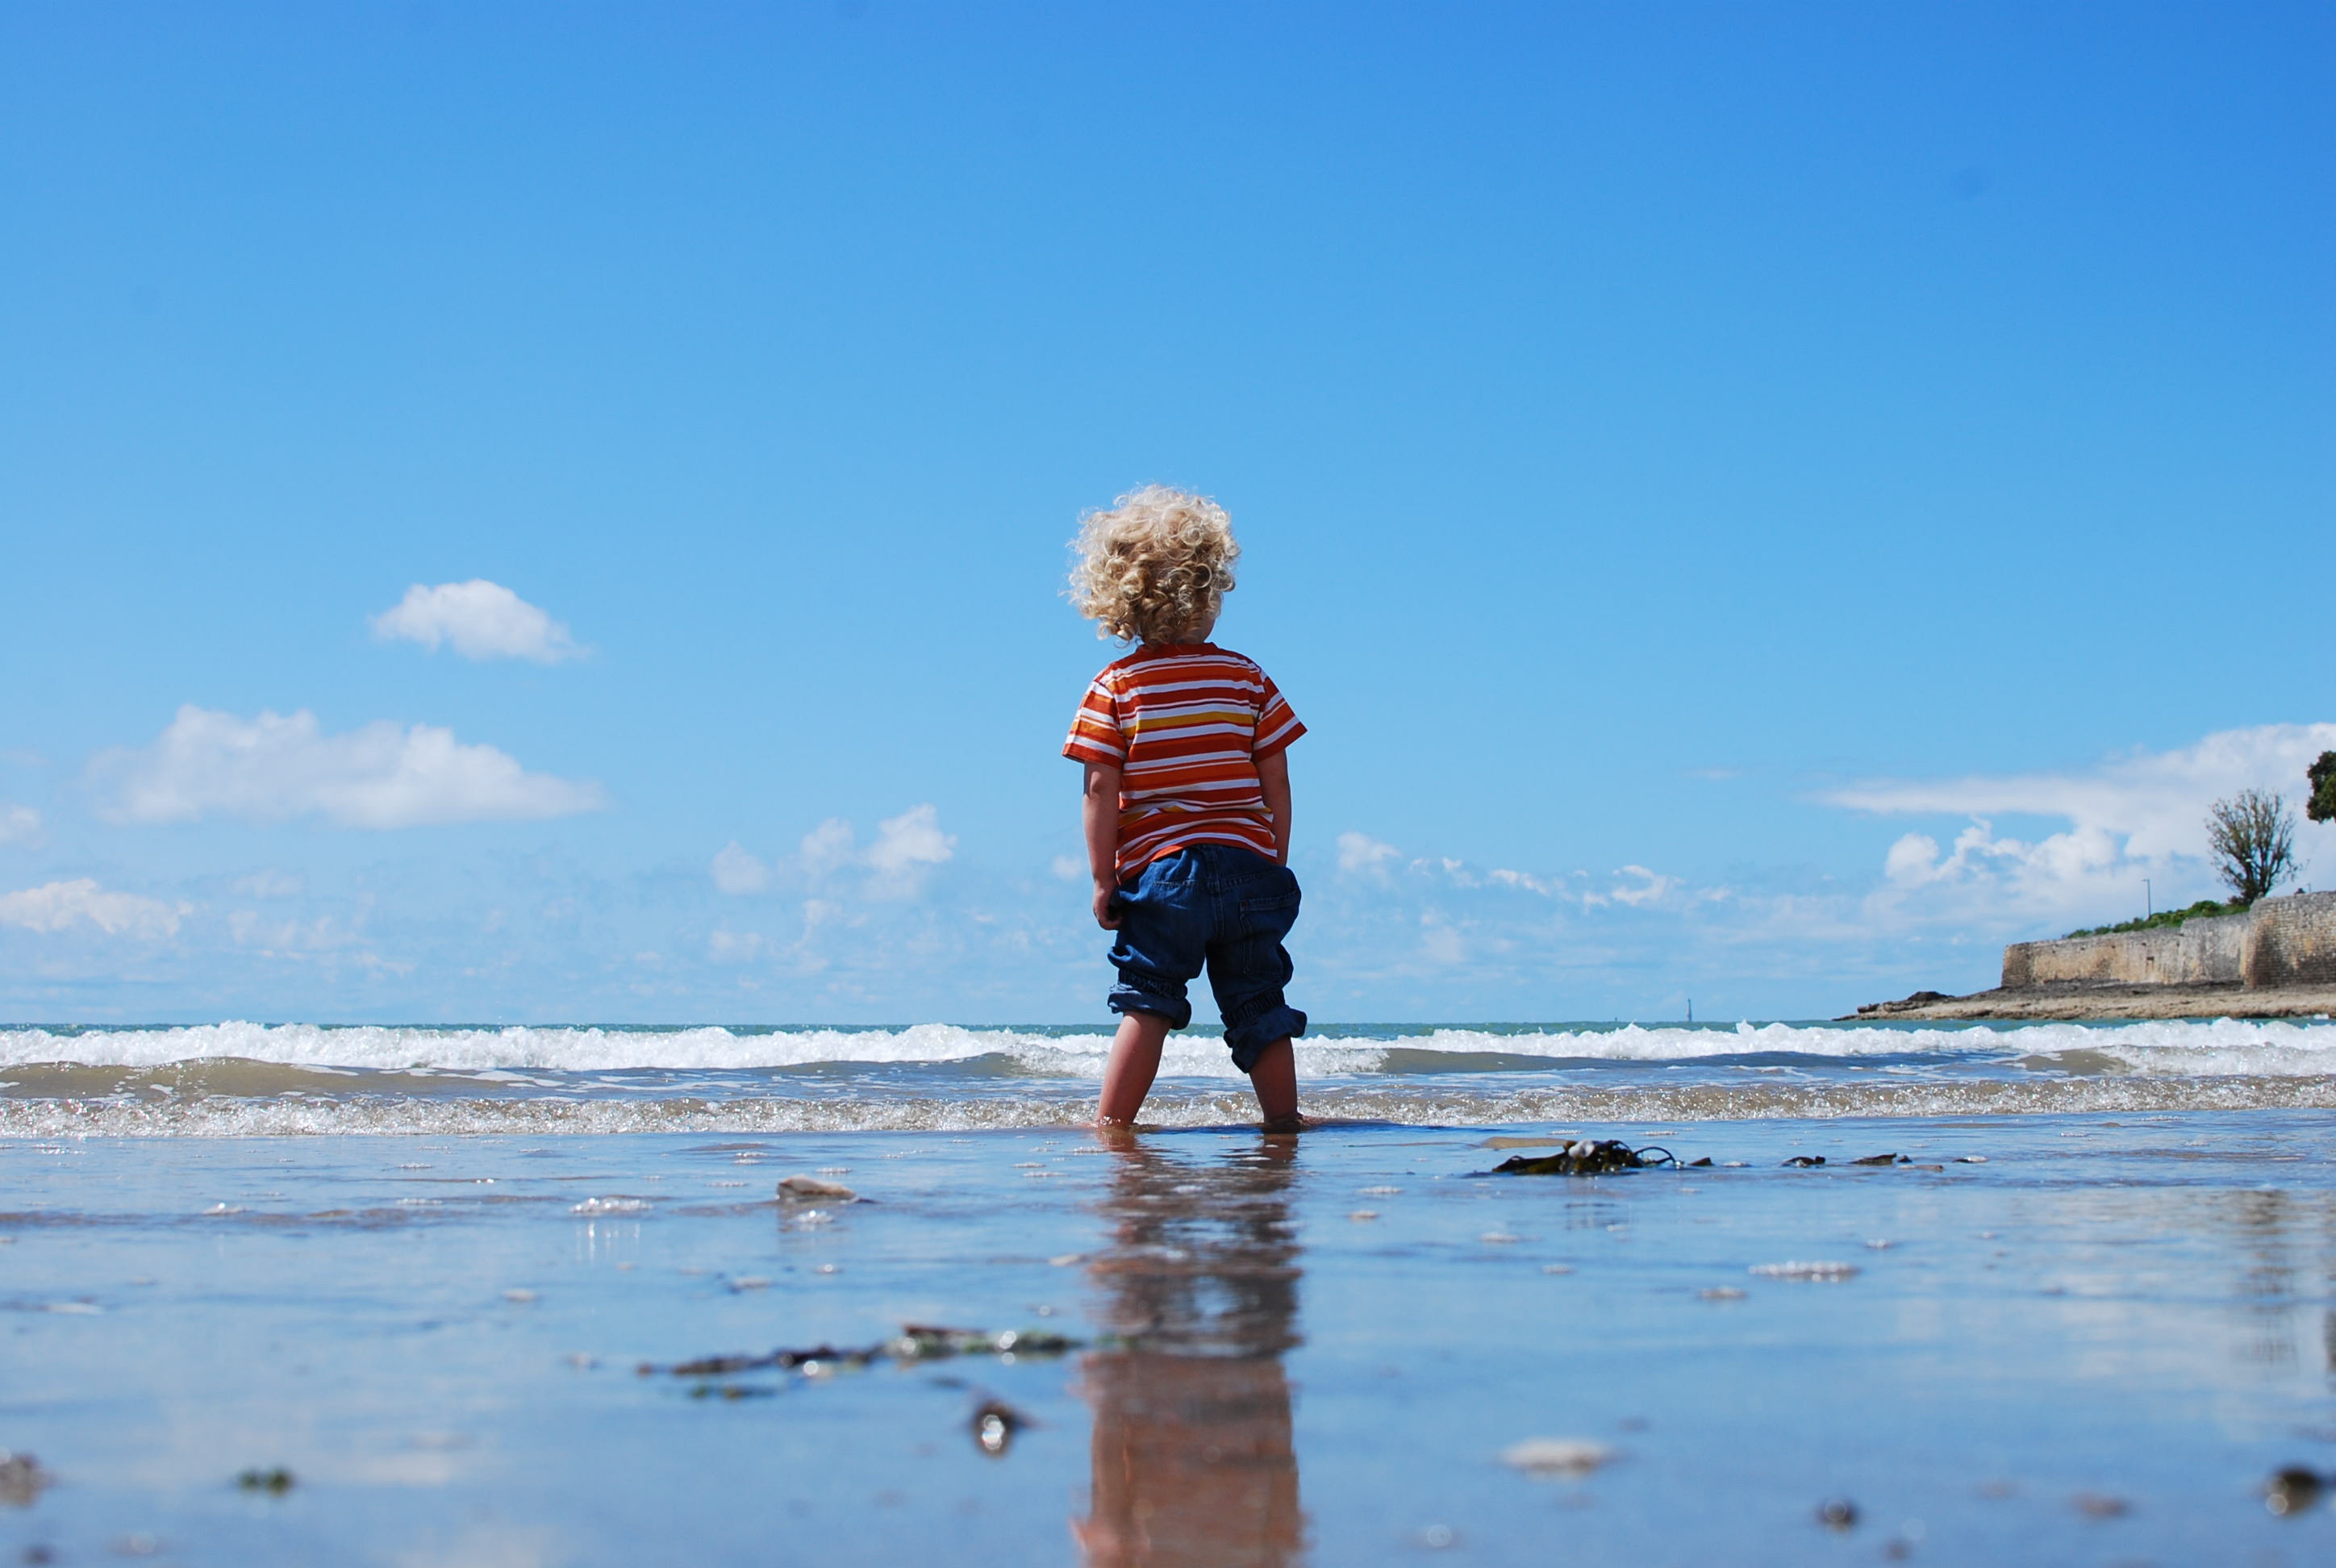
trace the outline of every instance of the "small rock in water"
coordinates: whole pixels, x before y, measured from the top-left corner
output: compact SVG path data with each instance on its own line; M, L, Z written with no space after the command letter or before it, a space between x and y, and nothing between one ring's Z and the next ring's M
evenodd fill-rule
M1724 1286L1703 1289L1698 1293L1699 1298L1706 1300L1723 1301L1738 1300L1746 1299L1747 1292L1739 1288Z
M1704 1156L1688 1163L1688 1168L1709 1167L1714 1164L1709 1156Z
M1858 1166L1888 1166L1909 1162L1907 1157L1893 1152L1856 1159L1849 1163Z
M2106 1520L2123 1517L2131 1512L2131 1505L2125 1499L2104 1494L2089 1492L2079 1492L2072 1496L2070 1504L2088 1519Z
M1545 1275L1568 1275L1575 1271L1572 1265L1559 1263L1544 1264L1542 1271Z
M1811 1168L1823 1166L1827 1163L1824 1155L1796 1155L1788 1158L1782 1162L1784 1166L1793 1168Z
M1538 1475L1586 1475L1611 1460L1613 1451L1606 1445L1589 1439L1538 1437L1523 1440L1502 1452L1501 1460L1514 1468Z
M1855 1265L1834 1261L1789 1261L1782 1262L1755 1265L1747 1271L1756 1276L1801 1281L1836 1282L1853 1278L1860 1271Z
M532 1290L522 1288L508 1289L501 1293L505 1300L517 1304L526 1304L535 1302L539 1298L538 1292Z
M2265 1505L2273 1515L2286 1516L2305 1512L2317 1501L2326 1483L2318 1473L2300 1466L2288 1466L2275 1473L2265 1487Z
M993 1457L1002 1456L1007 1453L1017 1432L1030 1423L1027 1417L1003 1401L993 1399L985 1402L976 1409L971 1421L971 1428L978 1446L983 1453Z
M793 1175L778 1183L777 1196L781 1201L804 1203L830 1202L848 1203L856 1201L858 1196L854 1191L842 1184L810 1176Z
M19 1507L30 1506L45 1488L54 1483L54 1477L42 1466L33 1454L0 1449L0 1501Z
M1377 1211L1363 1209L1351 1212L1347 1217L1353 1222L1368 1222L1377 1220L1379 1216Z
M1846 1498L1835 1498L1822 1503L1816 1512L1817 1521L1828 1529L1839 1532L1846 1532L1854 1528L1860 1519L1860 1512L1854 1501Z
M1953 1163L1971 1164L1983 1164L1988 1163L1988 1157L1981 1154L1967 1154L1955 1157Z
M280 1496L289 1492L296 1484L295 1478L288 1469L279 1466L265 1469L248 1468L239 1474L236 1480L238 1488L245 1491Z

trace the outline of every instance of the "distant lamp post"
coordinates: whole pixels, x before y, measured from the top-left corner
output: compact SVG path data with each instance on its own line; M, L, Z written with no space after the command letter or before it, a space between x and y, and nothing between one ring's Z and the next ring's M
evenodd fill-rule
M2154 891L2150 878L2145 878L2146 900L2146 919L2154 916Z

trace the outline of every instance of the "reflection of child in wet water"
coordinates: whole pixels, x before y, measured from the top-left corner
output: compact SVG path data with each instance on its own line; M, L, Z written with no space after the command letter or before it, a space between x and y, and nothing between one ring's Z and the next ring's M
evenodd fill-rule
M1305 731L1273 684L1253 661L1208 642L1239 552L1224 510L1202 496L1152 485L1083 519L1071 597L1103 634L1139 644L1096 676L1080 707L1063 755L1085 764L1084 819L1097 923L1118 936L1109 957L1120 974L1107 1005L1122 1017L1104 1080L1098 1119L1106 1125L1133 1124L1157 1072L1166 1033L1191 1021L1185 986L1206 968L1235 1064L1250 1076L1269 1130L1299 1126L1292 1042L1307 1021L1282 995L1293 969L1282 941L1299 912L1299 887L1288 867L1291 801L1285 749Z
M1082 1357L1077 1389L1093 1407L1089 1509L1071 1525L1087 1568L1284 1568L1303 1559L1305 1527L1285 1352L1299 1342L1299 1250L1290 1202L1297 1140L1270 1139L1247 1154L1208 1164L1163 1159L1138 1140L1119 1141L1099 1208L1107 1231L1088 1269L1100 1295L1095 1310L1115 1340Z

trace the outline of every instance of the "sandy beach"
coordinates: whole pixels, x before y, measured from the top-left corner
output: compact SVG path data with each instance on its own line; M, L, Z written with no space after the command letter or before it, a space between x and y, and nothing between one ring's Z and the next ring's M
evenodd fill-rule
M0 1515L0 1547L28 1561L584 1563L688 1561L1247 1563L1536 1561L1554 1548L1662 1563L2326 1561L2336 1519L2321 1499L2275 1515L2263 1488L2282 1466L2336 1467L2336 1179L2319 1109L1421 1125L1359 1121L1278 1139L1220 1121L1104 1143L1074 1128L341 1136L53 1135L28 1125L98 1107L21 1093L5 1102L0 1306L8 1309L0 1444L34 1457ZM1523 1142L1577 1134L1655 1144L1710 1165L1575 1179L1481 1176ZM777 1197L788 1175L848 1187L855 1196ZM908 1325L968 1331L902 1349Z

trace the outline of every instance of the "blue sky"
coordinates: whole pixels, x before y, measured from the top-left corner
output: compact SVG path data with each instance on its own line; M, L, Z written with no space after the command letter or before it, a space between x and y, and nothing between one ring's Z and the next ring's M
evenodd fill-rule
M2298 792L2301 758L2336 744L2324 636L2331 550L2336 17L2313 5L933 6L0 5L0 1013L11 1018L1067 1022L1095 1017L1107 973L1076 880L1075 772L1055 752L1100 646L1057 597L1076 514L1141 481L1190 484L1229 506L1248 553L1219 638L1262 659L1314 730L1292 757L1299 820L1301 1003L1327 1019L1825 1015L1907 989L1987 984L2000 944L2210 892L2197 814L2248 783ZM2305 828L2306 876L2336 884L2336 833Z

